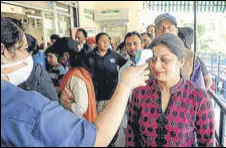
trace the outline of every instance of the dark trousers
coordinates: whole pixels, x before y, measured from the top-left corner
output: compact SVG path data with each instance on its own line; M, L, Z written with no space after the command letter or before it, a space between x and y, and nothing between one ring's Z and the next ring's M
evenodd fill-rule
M115 143L117 140L119 134L119 130L118 130L112 140L108 146L109 147L115 147Z

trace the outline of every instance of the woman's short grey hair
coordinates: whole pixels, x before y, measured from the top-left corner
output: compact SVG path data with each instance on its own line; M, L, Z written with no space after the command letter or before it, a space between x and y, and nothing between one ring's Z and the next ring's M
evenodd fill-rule
M186 54L184 49L184 47L185 49L184 44L180 38L173 34L165 33L167 34L163 34L156 37L149 46L150 49L152 49L156 46L161 45L159 44L164 45L165 45L170 51L171 52L176 55L179 60L181 60Z

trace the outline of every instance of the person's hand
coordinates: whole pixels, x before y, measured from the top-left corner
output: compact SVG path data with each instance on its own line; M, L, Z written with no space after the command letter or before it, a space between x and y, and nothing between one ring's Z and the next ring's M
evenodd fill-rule
M65 103L63 104L64 108L65 108L70 111L72 111L72 103Z
M148 68L148 64L144 64L146 65L143 65L135 67L133 66L126 69L120 74L120 78L119 83L123 83L126 84L129 89L133 89L140 86L145 86L146 84L146 82L149 78L150 70Z
M86 39L83 39L81 42L82 45L85 45L86 41Z

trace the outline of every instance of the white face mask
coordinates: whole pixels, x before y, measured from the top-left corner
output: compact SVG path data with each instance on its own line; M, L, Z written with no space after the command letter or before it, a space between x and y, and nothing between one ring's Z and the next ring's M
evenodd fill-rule
M29 56L25 59L21 61L19 61L12 63L1 65L1 69L9 68L10 67L23 63L27 64L26 65L19 69L10 73L6 74L1 73L1 76L5 76L8 77L10 83L15 84L13 85L18 85L26 81L30 75L32 71L33 67L33 59L31 55Z
M83 48L83 44L78 44L77 47L77 52L80 52Z

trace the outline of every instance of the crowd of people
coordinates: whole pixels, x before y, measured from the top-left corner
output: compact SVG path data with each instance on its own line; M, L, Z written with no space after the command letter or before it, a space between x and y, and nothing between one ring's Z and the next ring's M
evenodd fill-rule
M36 38L27 33L20 21L9 17L1 17L1 142L1 146L114 146L118 136L119 127L123 119L124 123L126 141L125 146L140 146L144 147L155 146L180 147L203 146L207 147L214 146L214 113L213 106L207 92L212 82L205 65L203 61L193 53L193 30L189 27L178 27L176 18L167 12L156 17L153 25L149 25L146 32L140 33L136 31L128 32L123 40L117 47L111 43L111 38L105 31L97 34L94 41L89 39L87 33L83 28L79 28L75 35L75 40L69 37L60 37L56 34L51 35L47 49L43 50L44 44L39 45ZM138 50L149 50L153 51L153 57L147 60L145 65L137 66L135 58Z

